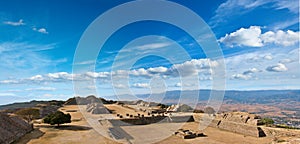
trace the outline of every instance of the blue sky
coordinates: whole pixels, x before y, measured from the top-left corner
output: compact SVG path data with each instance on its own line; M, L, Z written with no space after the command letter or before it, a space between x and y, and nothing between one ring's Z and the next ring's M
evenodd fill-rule
M72 80L85 82L81 95L94 94L92 90L96 87L98 93L96 95L104 97L114 95L116 90L122 94L127 94L129 88L134 94L164 91L151 86L151 82L162 82L163 86L156 84L165 90L176 90L211 89L213 81L213 68L218 68L219 60L207 58L203 50L196 43L205 38L192 39L189 35L179 28L165 23L153 21L146 21L129 24L115 32L108 40L102 48L97 58L95 66L91 65L93 61L83 61L79 63L73 63L73 58L78 43L83 33L96 18L108 10L129 1L105 0L80 0L76 1L66 0L51 0L33 1L12 0L8 1L0 1L0 90L1 104L9 103L17 101L28 101L34 99L65 99L74 96ZM212 30L224 55L226 75L226 90L299 89L300 72L299 55L299 0L235 0L205 1L193 0L185 1L175 0L174 2L186 7L193 11L203 19ZM169 53L176 56L175 63L157 55L146 56L135 61L133 66L128 68L126 64L137 55L150 52L161 53ZM73 65L89 66L92 71L83 73L73 73ZM111 76L121 79L129 75L129 81L113 84ZM157 37L132 42L132 40L148 35L157 35ZM180 45L191 58L185 60L181 51L177 50ZM193 80L197 74L199 85L195 84ZM114 63L117 55L119 59L118 63ZM118 55L122 49L124 55ZM202 27L194 27L195 31ZM182 77L188 81L183 83ZM119 16L126 17L125 13ZM89 82L95 80L95 84ZM182 75L177 74L180 70Z

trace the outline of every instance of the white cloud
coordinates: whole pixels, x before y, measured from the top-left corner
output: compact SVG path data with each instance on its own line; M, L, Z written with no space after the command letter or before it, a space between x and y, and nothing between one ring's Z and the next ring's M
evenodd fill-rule
M225 22L229 19L235 16L242 15L247 13L253 10L258 7L268 5L264 8L271 8L276 10L287 9L292 13L297 14L299 13L299 4L298 0L227 0L227 1L219 5L215 12L215 15L211 18L210 25L214 26L221 23L221 22Z
M261 35L261 39L262 39L264 43L273 43L277 45L286 46L290 46L296 44L298 41L299 43L299 30L298 32L294 32L290 30L288 30L285 32L281 30L279 30L275 32L271 31L269 31Z
M261 72L261 70L259 70L256 68L252 68L250 69L249 69L245 71L241 74L233 74L231 78L232 79L233 79L248 80L254 77L251 75L255 73Z
M248 70L244 72L243 71L243 75L246 75L254 73L261 72L261 71L256 68L252 68Z
M177 83L176 82L175 87L181 87L183 85L181 83Z
M162 48L168 46L172 44L170 43L154 43L150 44L147 44L139 46L136 47L141 50L152 49Z
M108 72L97 72L99 73L95 72L88 72L84 74L87 76L93 78L106 78L110 76L110 73Z
M248 28L241 28L238 30L229 34L227 34L219 39L220 42L225 44L226 45L231 47L236 46L260 47L261 47L267 44L275 44L281 46L290 46L294 45L299 42L299 32L300 31L296 32L289 30L285 31L279 30L275 32L271 31L269 31L265 33L261 33L261 27L257 26L251 26Z
M56 45L54 44L41 45L39 44L32 44L25 42L20 43L8 42L3 42L5 43L0 43L0 71L10 76L18 76L28 74L32 74L30 73L35 72L38 70L42 70L51 69L56 66L67 61L67 59L52 59L48 56L40 52L47 50L54 49ZM16 73L11 73L11 71L13 71Z
M53 91L57 89L53 87L40 87L38 88L30 88L24 89L27 91Z
M287 9L291 12L293 13L297 13L295 14L299 13L299 0L276 0L276 3L274 5L275 8L279 10L282 9Z
M123 89L128 87L122 84L113 84L113 87L119 89Z
M163 73L167 72L168 69L165 67L159 66L161 67L149 68L148 70L149 72L154 73Z
M40 32L38 33L48 34L47 30L44 28L42 28L38 29L34 27L32 30L35 31Z
M0 93L0 96L16 96L16 94L12 93Z
M9 25L14 26L21 26L26 24L23 22L23 19L21 19L17 22L10 21L6 21L3 23Z
M276 64L278 65L275 65L267 67L267 69L265 70L272 72L283 72L289 70L287 68L284 64L280 63Z
M279 61L279 63L283 63L283 64L287 63L291 63L293 60L286 58L287 59L283 59Z
M111 80L111 76L116 79L126 78L129 76L142 77L146 78L150 78L154 76L160 76L166 79L168 76L175 77L183 76L184 77L195 75L200 73L204 76L209 76L201 78L203 80L211 80L210 75L212 72L212 68L218 67L218 62L208 59L193 59L180 64L175 64L169 68L160 66L161 67L154 67L146 69L142 68L132 70L128 71L123 70L119 70L111 72L88 72L81 74L75 74L64 72L50 73L42 75L35 75L28 78L20 79L14 79L4 80L0 81L0 84L9 84L32 83L56 82L69 82L73 80L76 81L86 81L90 80L97 79L103 80L107 82Z
M149 88L149 84L147 83L134 83L132 86L136 88Z
M201 72L206 74L210 74L211 72L211 68L219 66L217 61L213 61L209 59L192 59L191 61L187 61L181 64L175 64L168 70L167 74L173 76L179 76L179 74L184 77L187 76L195 75Z
M17 80L4 80L0 81L1 84L18 84L20 82Z
M270 55L265 55L263 58L267 60L272 60L274 58Z
M234 74L233 76L232 74L232 79L238 79L247 80L251 78L251 76L250 75L240 74Z
M221 42L231 47L235 46L233 45L244 46L255 47L259 47L263 46L262 40L259 38L261 34L261 30L260 27L256 26L252 26L248 29L242 28L233 33L227 34L219 40Z

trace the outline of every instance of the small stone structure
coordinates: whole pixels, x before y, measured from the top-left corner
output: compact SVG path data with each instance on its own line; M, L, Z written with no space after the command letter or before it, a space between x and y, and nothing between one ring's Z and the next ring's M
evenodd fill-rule
M35 106L39 109L40 114L40 118L43 118L48 115L56 112L59 108L59 106L47 104L39 104Z
M241 134L250 136L259 137L263 137L267 135L264 132L257 124L260 119L261 118L253 114L251 114L244 112L230 112L228 113L224 113L215 115L213 120L212 121L209 126L225 130ZM194 117L195 121L202 122L203 122L202 116L203 117L204 115L209 116L205 114L194 114Z
M103 104L97 103L90 103L92 104L88 104L86 110L86 111L91 113L94 114L108 114L109 112L104 106Z
M188 130L180 129L174 133L175 135L180 137L184 139L190 139L198 137L204 137L206 136L202 133L198 133Z
M16 116L10 116L6 114L0 113L0 143L3 144L8 144L12 143L20 138L34 129L32 124L29 124L22 119Z

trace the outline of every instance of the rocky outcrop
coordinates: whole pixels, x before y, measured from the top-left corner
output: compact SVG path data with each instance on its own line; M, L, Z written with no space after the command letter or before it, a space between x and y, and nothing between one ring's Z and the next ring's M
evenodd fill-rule
M225 130L241 134L251 136L258 137L262 137L266 136L265 132L259 127L258 128L257 124L260 119L261 118L253 114L251 114L244 112L230 112L232 113L227 113L217 114L212 121L209 126L214 127ZM204 114L195 114L194 117L195 120L201 122L203 122L201 116L206 115Z
M33 125L31 124L29 124L22 119L16 116L10 116L6 114L0 113L0 143L3 144L8 144L12 143L20 138L29 132L33 130Z

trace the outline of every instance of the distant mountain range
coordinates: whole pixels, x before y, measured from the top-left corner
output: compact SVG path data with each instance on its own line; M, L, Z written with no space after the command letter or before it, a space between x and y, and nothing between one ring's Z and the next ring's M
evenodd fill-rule
M274 105L278 103L300 102L300 90L266 90L244 91L238 91L230 90L225 92L224 96L223 103L230 104L259 104ZM149 94L143 94L137 95L138 98L155 102L167 104L173 104L177 103L180 97L180 94L182 94L181 100L188 102L194 98L193 94L197 93L197 91L169 91L164 94L166 95L160 94L152 94L148 100ZM53 102L63 103L63 101L32 101L30 102L24 102L5 105L0 106L0 110L14 108L34 107L37 104ZM198 98L199 102L204 102L208 100L212 91L210 90L199 90L199 94ZM66 101L68 102L76 104L73 98ZM128 97L128 95L122 95L118 97ZM108 103L109 102L101 98L101 100Z
M300 90L264 90L246 91L242 91L228 90L230 91L225 91L224 96L224 102L229 103L235 103L256 104L264 104L279 103L285 101L293 101L300 102ZM181 93L181 99L188 101L189 99L193 99L195 98L194 94L198 92L196 91L169 91L167 92L166 92L162 100L162 103L173 104L171 103L176 103L179 99ZM199 90L199 94L198 99L200 101L207 101L209 98L212 91L210 90ZM149 99L155 102L155 98L158 98L163 96L162 94L152 94L150 98ZM140 94L142 95L137 95L137 97L142 99L146 99L151 95L147 94ZM122 95L124 96L118 96L121 97L126 97L126 95Z

